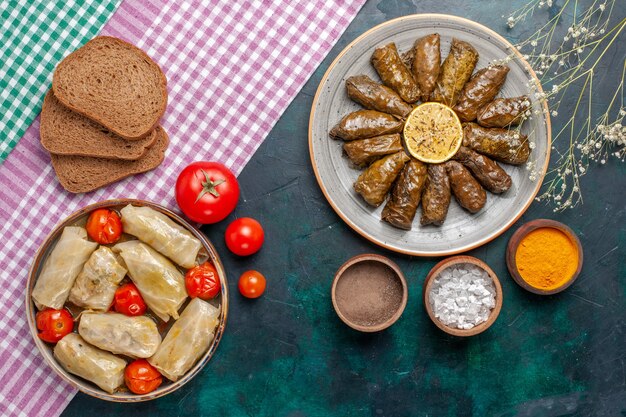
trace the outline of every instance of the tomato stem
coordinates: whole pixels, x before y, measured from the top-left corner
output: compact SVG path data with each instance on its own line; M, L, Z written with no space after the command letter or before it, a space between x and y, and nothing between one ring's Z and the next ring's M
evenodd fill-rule
M201 170L205 177L205 181L202 184L203 189L198 195L195 201L196 204L205 194L209 193L217 198L220 195L216 188L219 185L226 182L224 178L216 181L212 181L207 172L203 170Z

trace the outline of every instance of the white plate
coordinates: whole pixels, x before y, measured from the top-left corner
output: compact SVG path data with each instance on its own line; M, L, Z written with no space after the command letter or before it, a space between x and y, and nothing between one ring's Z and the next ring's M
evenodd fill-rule
M380 220L380 215L384 204L377 208L370 207L352 189L360 171L352 167L343 154L342 147L343 141L331 139L328 135L329 131L344 115L361 108L348 98L345 88L345 80L352 75L365 74L375 79L379 79L370 63L370 57L376 47L394 41L400 52L410 49L417 38L435 32L440 34L442 59L446 58L452 37L469 42L481 54L476 69L486 67L490 62L514 55L509 63L510 71L499 96L513 97L531 93L527 84L536 77L531 67L511 44L495 32L475 22L454 16L435 14L422 14L401 17L376 26L359 37L344 49L333 62L321 81L314 99L310 117L309 138L310 155L317 180L325 196L333 208L346 223L363 236L379 245L398 252L420 256L441 256L464 252L488 242L504 232L524 213L536 196L548 166L551 140L550 123L547 105L533 105L542 111L525 123L522 130L535 145L529 160L535 164L537 175L534 181L529 180L529 172L525 166L502 165L512 179L513 185L506 193L499 195L488 193L486 206L474 216L463 210L453 199L444 226L419 226L419 209L411 231L400 230Z

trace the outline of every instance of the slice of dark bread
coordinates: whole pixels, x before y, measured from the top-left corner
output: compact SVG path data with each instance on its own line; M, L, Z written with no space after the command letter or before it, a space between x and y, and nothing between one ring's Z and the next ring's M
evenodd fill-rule
M153 169L160 165L164 158L164 154L169 142L168 135L160 126L156 128L157 138L156 142L141 159L133 161L116 160L79 156L71 156L51 154L52 165L62 186L68 191L74 193L86 193L97 189L105 185L116 182L128 176L148 171Z
M137 47L114 37L98 36L66 57L57 67L53 76L53 86L54 94L63 105L95 121L120 136L128 140L136 140L147 136L158 124L167 104L166 78L158 65L150 57Z
M41 114L40 129L40 140L43 147L51 153L61 155L72 155L96 157L111 159L136 160L143 156L155 142L158 136L155 129L148 136L140 140L128 141L107 130L102 126L83 116L66 108L56 98L51 89L45 97Z

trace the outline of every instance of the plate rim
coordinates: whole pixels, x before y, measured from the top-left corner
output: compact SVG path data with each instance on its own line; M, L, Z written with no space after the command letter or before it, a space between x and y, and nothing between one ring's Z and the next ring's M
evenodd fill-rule
M346 224L360 235L376 245L395 252L413 256L426 257L437 257L453 255L466 252L481 246L495 239L511 227L528 209L535 199L542 185L549 166L552 142L551 121L547 102L543 102L543 112L546 123L547 136L546 158L531 197L517 215L508 221L499 229L485 237L465 246L449 250L425 251L404 249L392 246L363 230L351 221L333 201L323 183L317 166L313 149L313 123L318 102L322 91L330 74L337 64L350 49L373 32L381 28L403 20L442 19L454 20L466 25L471 26L482 31L504 43L509 49L515 53L532 78L536 83L538 93L543 94L543 88L534 70L518 49L505 38L493 30L475 21L454 15L435 13L425 13L401 16L381 23L369 29L360 35L347 45L333 60L319 82L311 107L308 132L309 152L310 159L317 182L326 199L334 211Z

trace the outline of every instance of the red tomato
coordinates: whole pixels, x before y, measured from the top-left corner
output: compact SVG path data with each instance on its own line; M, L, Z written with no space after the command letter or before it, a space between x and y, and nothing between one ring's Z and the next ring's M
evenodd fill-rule
M52 309L46 309L36 314L36 323L37 327L41 332L38 334L39 338L46 342L52 343L56 343L66 335L72 332L74 324L73 318L69 312L65 309L58 310Z
M114 297L114 309L118 312L130 316L139 316L144 314L147 307L137 287L132 283L128 283L123 285L116 290Z
M136 359L125 367L124 378L127 386L134 394L145 394L153 391L161 385L162 381L162 376L158 370L151 365L144 359Z
M220 293L220 280L217 271L211 263L206 262L188 270L185 276L186 289L190 297L193 298L198 297L205 300L212 299Z
M114 211L106 209L97 209L90 214L86 226L87 233L91 239L100 244L112 244L119 240L122 233L122 224L119 215Z
M227 228L225 234L226 245L232 252L240 256L247 256L255 253L260 249L264 241L264 231L260 223L254 219L245 217L233 221Z
M251 298L257 298L261 296L264 292L266 287L266 280L264 276L259 272L254 270L250 270L245 272L241 275L239 280L238 287L240 292L244 297Z
M240 191L236 177L227 167L219 162L193 162L182 170L178 177L175 190L176 200L183 213L193 221L204 224L210 224L218 222L227 217L234 209L237 203Z

